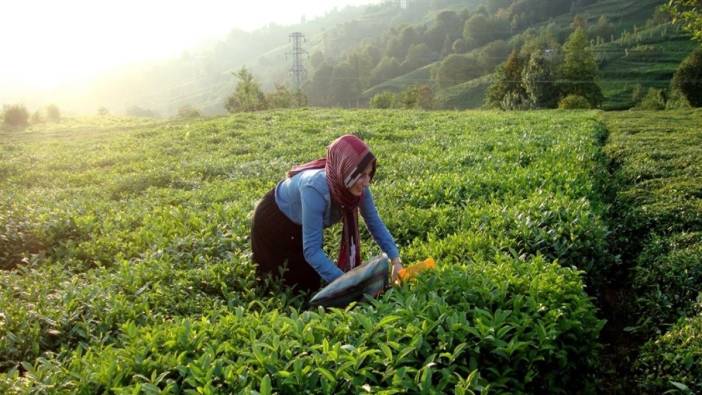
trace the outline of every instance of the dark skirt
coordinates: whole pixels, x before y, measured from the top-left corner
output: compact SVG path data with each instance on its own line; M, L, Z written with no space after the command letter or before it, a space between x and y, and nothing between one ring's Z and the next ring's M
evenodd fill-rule
M282 279L283 283L300 291L314 291L320 288L320 277L317 273L304 258L302 238L302 227L289 219L277 206L273 189L267 193L257 206L255 210L252 223L251 236L253 259L257 264L257 275L262 276L269 275L278 276L281 270L285 269Z

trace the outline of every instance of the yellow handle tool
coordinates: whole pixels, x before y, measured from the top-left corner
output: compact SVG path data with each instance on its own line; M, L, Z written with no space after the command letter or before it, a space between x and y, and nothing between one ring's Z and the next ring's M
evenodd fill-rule
M406 281L417 276L420 273L426 270L435 268L436 264L433 258L430 257L425 260L406 267L402 269L398 272L399 281Z

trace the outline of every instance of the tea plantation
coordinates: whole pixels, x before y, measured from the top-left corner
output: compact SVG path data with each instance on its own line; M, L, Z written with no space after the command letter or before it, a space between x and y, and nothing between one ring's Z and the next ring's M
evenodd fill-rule
M700 307L702 284L702 132L702 111L692 112L636 112L608 114L607 121L611 134L605 153L609 159L613 177L611 184L615 190L612 208L615 239L611 246L613 251L620 255L626 269L625 275L618 274L622 283L630 285L627 302L621 301L623 315L628 316L627 336L637 343L644 343L641 351L627 359L632 363L631 377L640 392L661 393L671 390L678 390L682 393L702 393L702 319Z
M660 259L682 253L699 272L699 216L699 206L685 206L691 228L674 227L677 199L661 201L661 215L653 217L626 187L638 185L635 166L641 142L630 146L621 136L605 147L609 133L598 112L536 111L527 113L303 110L241 114L209 120L163 121L103 118L72 120L23 132L0 134L0 393L398 393L577 393L598 391L603 320L595 301L610 284L613 268L621 266L627 228L612 226L613 207L641 208L622 220L627 227L653 220L663 231L637 242L665 252ZM439 268L370 302L339 309L306 310L303 297L280 289L276 281L256 280L248 241L249 223L254 205L294 164L320 157L330 141L343 133L356 133L366 140L380 161L372 187L381 217L395 237L406 263L434 256ZM642 390L671 389L670 381L693 388L695 369L699 369L700 323L691 317L645 347L636 366ZM694 280L679 285L673 269L655 276L668 276L676 298L693 298ZM665 332L674 316L639 323L640 333ZM677 350L688 349L688 333L695 333L697 344L686 361L675 361ZM631 289L649 289L647 273L638 270ZM338 246L338 225L324 235L330 252ZM367 233L363 233L366 259L380 252ZM691 362L690 375L677 377L668 367ZM680 186L699 192L699 178L685 183L683 173ZM692 314L691 304L680 304L679 314ZM700 119L700 114L680 114L680 120ZM691 127L684 141L701 138ZM673 131L658 137L681 141ZM671 354L671 362L655 356ZM661 191L660 199L674 195Z

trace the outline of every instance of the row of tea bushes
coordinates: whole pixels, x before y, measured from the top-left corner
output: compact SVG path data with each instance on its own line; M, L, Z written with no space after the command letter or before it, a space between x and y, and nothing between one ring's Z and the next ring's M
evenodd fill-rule
M702 111L659 114L647 113L608 115L612 133L606 151L612 160L617 192L615 208L620 226L618 233L622 254L633 262L632 275L633 301L630 307L637 325L628 329L648 343L644 345L634 366L636 379L640 389L648 393L660 393L670 390L683 390L702 391L702 350L699 299L702 283L702 176L702 133L699 128L702 121Z
M98 269L71 277L56 284L42 282L47 275L61 270L60 266L50 265L40 269L25 270L3 276L0 280L2 291L0 299L2 306L0 347L3 351L1 367L6 370L21 361L30 360L44 352L55 351L67 346L108 343L113 342L122 322L131 321L141 325L166 320L174 316L198 314L224 306L246 306L265 297L265 291L256 285L250 259L233 256L227 260L217 260L204 256L186 267L177 264L166 256L161 256L157 259L153 258L121 263L110 269ZM281 294L271 299L286 304Z
M188 129L189 125L165 124L118 132L108 136L97 124L92 131L89 124L76 133L68 130L43 136L28 135L28 142L16 141L10 148L19 171L2 180L0 219L5 226L0 228L0 244L11 246L4 263L13 269L0 275L0 370L6 370L22 361L31 361L44 352L91 342L111 342L119 325L130 319L143 324L178 315L197 314L222 305L245 305L264 296L265 290L257 290L248 253L248 216L258 191L250 186L260 181L241 177L204 182L197 188L186 190L178 186L150 185L121 193L122 198L114 199L114 192L142 168L147 160L159 159L150 172L168 174L186 166L180 162L186 155L175 158L163 148L170 146L174 131ZM197 172L189 170L170 177L181 184L202 176L211 165L210 160L202 159L202 169ZM199 148L188 154L199 159L206 146L203 142ZM17 242L25 239L32 243Z
M681 393L698 393L702 388L702 340L702 316L698 315L682 319L665 333L644 345L635 366L640 382L641 390L647 393L661 393L661 391L677 391Z
M696 302L702 287L702 232L698 231L690 233L683 232L665 236L655 235L650 238L647 245L638 258L634 269L633 286L636 296L637 311L640 316L637 330L643 333L659 334L668 325L677 321L680 317L690 315L700 310Z
M245 114L193 123L172 122L124 131L111 136L87 131L47 142L18 144L18 174L2 183L3 199L13 197L35 214L30 222L35 229L53 229L46 223L69 223L76 232L37 232L44 246L41 252L24 251L30 264L2 275L2 341L0 345L4 387L49 391L85 385L72 372L86 373L85 392L140 385L149 388L142 375L163 390L171 378L179 388L198 381L185 372L178 380L168 363L122 376L103 366L98 373L80 366L113 354L131 355L136 344L154 334L165 336L184 322L207 322L214 327L236 311L240 322L253 333L269 331L263 309L294 324L311 313L323 326L320 333L333 331L338 320L379 322L388 332L387 311L404 308L433 348L455 353L462 335L479 329L478 310L510 320L510 329L502 329L498 343L494 333L480 334L486 348L473 345L470 357L443 367L443 373L425 373L425 365L444 361L425 350L403 368L394 385L387 375L372 375L374 385L400 388L406 371L412 382L451 390L458 382L472 389L489 385L501 392L512 390L564 392L580 386L595 360L600 322L595 319L593 304L583 291L580 268L597 275L603 262L605 233L593 175L599 167L602 130L593 113L539 112L517 114L299 110ZM255 203L294 164L321 156L325 145L340 134L360 131L378 157L380 166L373 190L381 215L394 234L407 261L434 256L446 267L439 277L430 277L410 291L393 291L378 303L347 312L301 313L299 299L267 297L265 291L256 289L247 241L249 215ZM287 388L271 371L242 381L241 386ZM373 355L386 354L384 347L369 338L351 344ZM468 314L465 325L433 326L444 315ZM291 374L298 388L319 388L307 371ZM251 353L250 341L239 340L227 356ZM334 256L340 229L328 231L326 246ZM207 352L191 349L182 357L210 361ZM364 252L367 257L379 252L364 231ZM356 392L358 385L330 384L329 391ZM207 346L226 349L224 335L214 334ZM414 340L403 336L390 351L412 345ZM443 311L423 319L422 308ZM315 336L306 345L317 348L324 343ZM115 376L116 383L90 378ZM483 288L462 272L488 284ZM330 370L325 356L317 366ZM519 358L503 358L509 348Z
M256 390L262 392L267 385L281 393L307 392L318 393L447 393L463 389L502 392L555 393L592 387L594 380L584 372L592 372L597 360L597 336L603 323L596 318L592 304L584 293L578 271L538 258L527 261L499 256L465 265L440 255L441 269L408 286L391 290L378 300L343 310L337 309L302 312L296 309L252 312L237 307L227 314L195 320L181 319L159 325L139 327L130 321L123 325L120 346L94 346L87 350L77 349L65 361L39 359L15 385L6 389L20 392L27 389L79 393L158 391L169 392L234 393Z

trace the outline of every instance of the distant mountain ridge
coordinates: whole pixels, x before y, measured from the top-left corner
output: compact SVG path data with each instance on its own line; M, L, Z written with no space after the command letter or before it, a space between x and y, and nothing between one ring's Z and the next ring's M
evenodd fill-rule
M265 91L289 82L290 52L289 34L297 30L305 35L307 80L304 89L311 105L351 107L366 106L373 95L385 91L398 92L413 85L431 86L438 108L475 108L481 105L495 67L505 60L512 48L519 48L541 35L552 34L561 45L572 29L570 24L577 15L587 23L594 50L598 57L605 96L604 108L626 108L632 104L629 98L635 87L666 87L678 63L696 46L688 38L655 11L665 0L408 0L404 10L397 1L332 11L325 16L290 26L271 25L251 33L234 30L220 41L209 46L184 52L178 59L148 64L118 72L101 80L81 93L81 99L66 99L66 107L93 114L100 106L118 114L133 106L171 117L183 106L190 105L209 115L224 113L224 101L234 91L235 80L231 73L244 66L250 69Z

